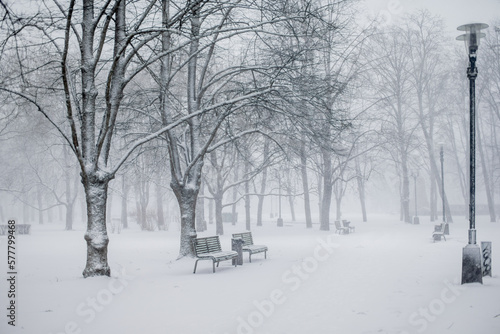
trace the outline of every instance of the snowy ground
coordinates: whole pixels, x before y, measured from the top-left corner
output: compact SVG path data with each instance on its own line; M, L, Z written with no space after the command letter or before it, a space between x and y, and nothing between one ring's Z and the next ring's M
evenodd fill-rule
M301 224L288 224L278 229L274 222L260 228L253 227L254 242L269 246L267 261L259 253L250 264L246 256L244 266L233 268L229 261L223 262L213 275L210 261L199 261L197 274L192 274L194 259L176 260L178 252L178 231L142 232L134 228L110 235L109 260L113 271L112 278L82 278L86 250L82 228L66 233L61 225L32 226L32 235L18 235L18 259L19 263L17 327L7 326L7 288L5 279L1 280L0 290L1 316L0 333L55 334L148 333L203 334L266 333L270 334L383 333L500 333L500 253L500 223L488 223L486 217L477 217L478 241L493 241L493 277L484 277L484 284L460 285L462 248L467 242L467 221L456 217L448 241L433 243L431 239L434 224L421 217L421 225L402 224L395 216L372 216L370 222L364 223L353 217L356 234L342 235L319 231L317 225L309 231ZM230 234L243 230L241 225L235 227L225 223L226 234L220 238L224 249L230 249ZM6 255L6 239L3 235L0 239L0 251ZM199 236L214 235L215 226L209 226L209 231Z

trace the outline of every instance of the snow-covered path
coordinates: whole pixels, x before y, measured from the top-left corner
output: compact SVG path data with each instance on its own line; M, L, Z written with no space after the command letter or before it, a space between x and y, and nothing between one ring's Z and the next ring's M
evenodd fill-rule
M134 333L219 334L250 333L287 334L318 333L468 333L480 331L484 333L500 333L500 277L496 274L500 267L500 223L488 223L486 217L477 217L478 241L493 241L493 278L486 277L482 286L478 284L460 285L462 248L467 242L467 220L455 218L448 241L433 243L430 237L434 224L421 217L421 225L403 224L394 216L378 216L365 223L351 218L357 233L346 235L318 231L317 225L311 230L305 229L304 224L288 224L278 229L273 222L253 230L255 242L269 246L268 260L257 254L251 264L246 256L244 266L233 268L229 261L223 262L213 275L209 261L200 261L197 274L192 275L194 259L175 260L178 252L178 231L143 232L133 229L110 235L109 261L113 271L112 278L81 278L85 256L83 229L64 233L62 225L33 226L32 235L19 237L18 327L6 326L5 315L0 325L0 333L56 334L63 333ZM226 234L220 238L224 249L230 249L230 233L242 231L241 227L225 224ZM6 306L6 284L2 279L0 302ZM6 249L5 237L0 237L0 250ZM212 230L199 236L213 235L214 226L208 226Z

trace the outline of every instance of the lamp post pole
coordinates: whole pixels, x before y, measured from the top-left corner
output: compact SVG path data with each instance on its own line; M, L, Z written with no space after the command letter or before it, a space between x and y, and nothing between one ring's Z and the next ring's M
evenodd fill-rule
M473 283L477 282L482 284L481 251L476 241L475 216L475 81L478 75L476 64L477 54L480 38L486 35L479 30L489 27L485 24L478 23L461 26L457 28L467 33L456 38L459 40L464 40L468 46L469 64L467 71L467 76L469 80L470 109L469 122L470 127L469 152L469 207L469 219L468 244L463 249L462 274L462 284L467 283Z

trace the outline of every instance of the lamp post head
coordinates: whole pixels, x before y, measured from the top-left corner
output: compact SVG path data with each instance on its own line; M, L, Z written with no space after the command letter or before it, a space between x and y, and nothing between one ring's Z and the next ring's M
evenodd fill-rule
M465 34L461 35L456 38L457 40L464 41L467 49L470 55L475 54L478 48L480 43L480 39L486 36L481 30L488 28L488 25L484 23L473 23L471 24L461 25L456 29L461 31L465 31Z

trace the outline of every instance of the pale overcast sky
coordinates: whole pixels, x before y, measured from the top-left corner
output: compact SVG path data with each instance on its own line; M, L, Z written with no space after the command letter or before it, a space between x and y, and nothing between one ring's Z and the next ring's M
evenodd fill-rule
M390 19L395 19L403 13L412 11L419 8L427 8L434 14L441 15L445 20L448 32L459 34L455 27L463 24L480 22L489 24L493 21L500 20L500 0L364 0L369 12L373 14L381 14Z

